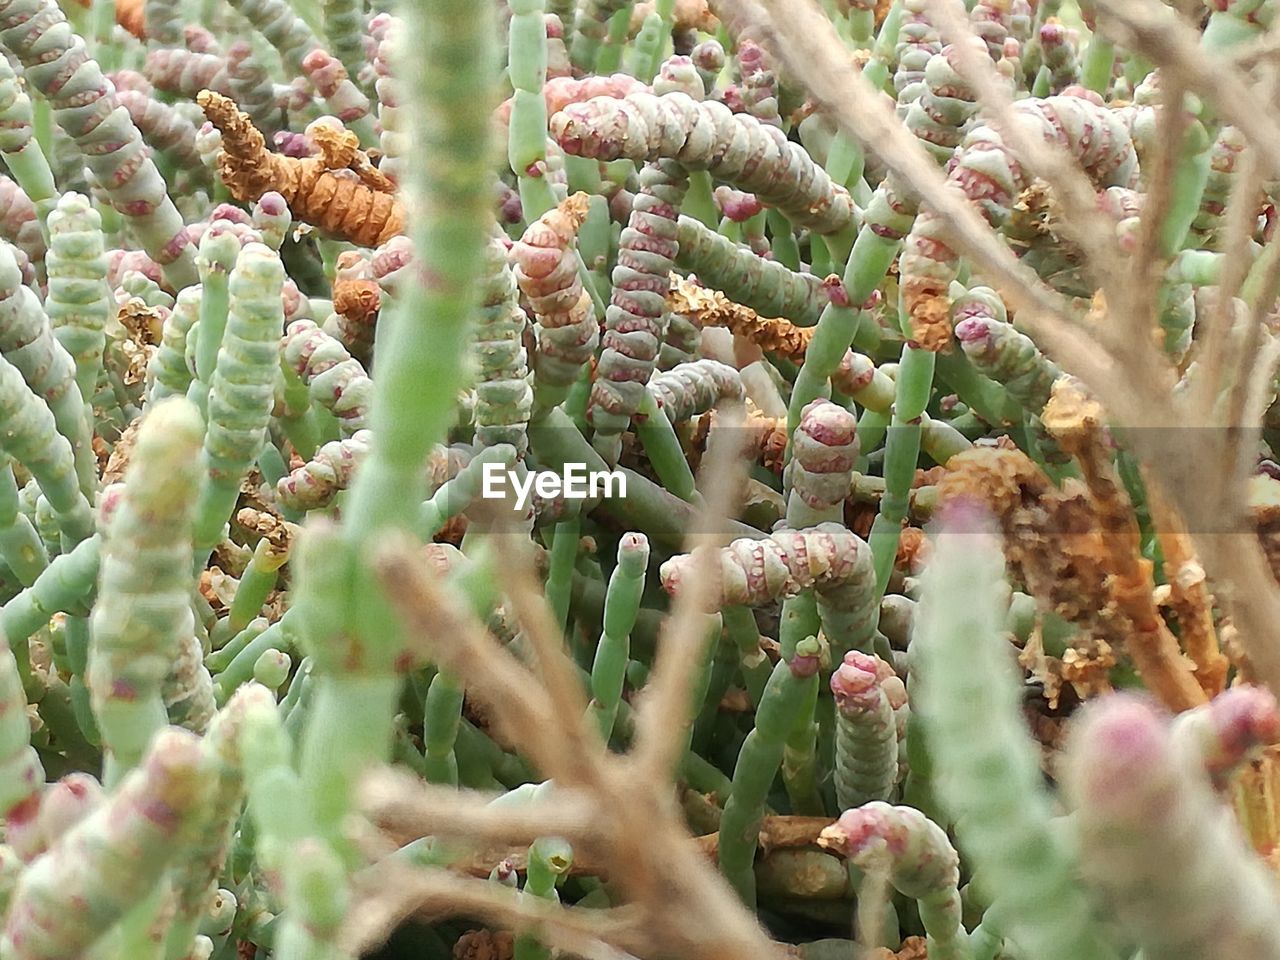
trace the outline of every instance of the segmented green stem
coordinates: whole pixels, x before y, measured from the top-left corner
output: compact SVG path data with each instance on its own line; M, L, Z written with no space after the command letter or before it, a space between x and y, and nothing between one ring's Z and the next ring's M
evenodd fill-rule
M40 143L35 137L32 105L13 69L7 60L0 64L0 152L10 173L34 205L43 210L57 195L54 177Z
M613 295L606 313L602 351L592 385L588 419L595 428L593 443L607 462L616 463L620 453L621 435L638 409L645 393L645 386L653 372L669 318L666 296L678 246L676 239L676 218L687 187L687 179L680 165L670 159L646 164L628 223L620 238L617 264L612 275Z
M104 77L97 63L86 56L84 41L72 31L55 0L4 0L0 5L0 43L23 63L26 82L50 101L55 121L75 142L99 185L105 190L115 210L127 220L151 258L161 265L169 282L177 289L195 281L194 252L186 236L184 225L166 190L162 179L127 111L117 102L112 85Z
M139 762L152 736L168 722L161 688L195 627L191 603L192 524L200 471L198 452L203 428L197 411L185 400L171 399L154 406L141 424L120 500L108 521L101 562L99 594L93 609L93 627L88 669L88 684L108 763L108 782L116 781Z
M602 738L607 744L612 734L624 685L626 668L630 653L630 635L636 620L644 588L649 555L649 541L642 533L626 533L619 541L616 565L610 577L605 599L602 630L591 672L591 700L589 710L598 723Z
M1123 695L1098 702L1072 734L1067 783L1076 806L1075 818L1081 842L1081 870L1148 956L1190 960L1220 956L1222 951L1265 956L1280 950L1280 908L1269 871L1251 850L1228 810L1214 794L1196 755L1177 751L1166 721L1151 704Z
M13 960L59 960L79 956L155 889L165 869L187 854L206 785L202 776L200 740L187 731L161 730L140 767L128 775L109 799L67 832L22 874L11 900L1 945Z
M229 279L230 302L227 322L211 381L208 404L208 421L204 443L204 460L207 471L201 485L194 530L195 556L200 567L217 542L238 498L241 480L257 459L265 442L265 433L272 412L279 373L277 336L283 323L281 295L285 271L277 253L257 242L244 246Z
M956 821L960 840L993 900L1007 901L1010 934L1029 954L1050 959L1115 958L1115 951L1104 942L1075 879L1078 867L1051 825L1052 806L1040 770L1040 749L1026 730L1021 711L1022 692L1003 633L1007 596L998 536L979 507L960 500L947 508L924 579L924 599L917 611L913 641L913 716L923 720L931 762L936 769L935 788Z
M527 424L531 413L533 400L522 337L528 321L517 301L516 279L507 263L506 245L500 240L492 239L487 248L481 311L475 349L479 363L476 414L476 440L483 446L505 443L514 446L522 458L527 449Z
M887 868L889 881L901 894L916 899L921 921L928 936L928 954L931 960L970 960L972 955L961 917L959 857L943 829L913 807L893 806L881 801L873 801L842 814L835 824L823 831L821 840L830 848L837 849L864 872Z
M83 402L88 405L94 396L102 370L106 323L114 310L107 282L107 262L101 216L85 196L74 193L61 195L48 220L50 240L46 264L49 286L44 306L54 335L74 361L75 379Z
M857 421L853 413L827 400L815 400L802 410L799 424L792 436L791 459L784 474L784 483L789 491L786 510L787 524L795 529L830 522L843 522L843 502L848 496L858 455Z
M787 738L800 720L807 721L803 706L817 687L819 644L811 638L800 642L791 661L779 661L765 688L755 714L755 725L739 752L731 787L720 823L718 857L721 871L749 907L755 904L755 882L753 864L758 843L758 834L769 790L782 762Z
M200 322L195 332L194 359L195 378L187 395L202 413L207 413L210 389L227 322L229 305L229 276L240 252L240 244L229 221L216 221L205 232L201 239L197 263L200 274Z
M762 203L779 207L795 224L822 235L840 234L853 225L854 205L846 189L833 183L798 144L788 142L781 130L743 114L734 114L720 101L697 101L678 91L660 97L647 93L633 93L622 99L603 97L570 104L550 118L550 132L567 154L609 161L624 158L638 162L677 161L687 170L706 170L714 177L757 196Z
M162 327L161 340L148 365L148 404L172 396L186 396L194 378L192 366L188 361L188 355L194 353L196 337L190 336L198 323L201 310L202 289L198 284L184 288L178 295L174 307L166 318Z
M21 283L21 275L10 248L0 244L0 353L21 372L29 387L48 405L59 433L71 444L81 491L89 497L97 488L97 464L91 447L91 429L86 417L86 408L77 385L75 366L69 354L53 336L49 321L35 293Z
M370 431L362 430L345 439L328 443L321 447L312 459L291 472L276 484L277 497L283 506L301 512L327 506L338 493L349 487L356 470L368 453L371 442Z
M593 304L580 276L575 248L577 234L588 215L586 194L576 194L532 222L512 248L511 256L517 281L533 312L537 345L533 366L536 407L541 412L560 403L578 379L583 367L594 356L599 340L599 327Z
M375 387L361 364L353 358L338 340L325 332L312 320L302 319L289 324L280 346L281 358L285 365L293 370L307 387L312 401L327 409L337 420L340 432L345 439L370 426L369 408Z
M877 657L851 650L831 676L830 687L835 699L836 722L834 779L837 799L842 811L870 802L892 800L899 771L898 737L894 711L905 703L905 688L890 666Z
M27 468L51 506L59 529L68 549L93 533L92 511L79 483L71 442L57 430L55 419L48 406L28 386L19 370L4 359L0 359L0 451ZM83 404L79 412L83 418Z

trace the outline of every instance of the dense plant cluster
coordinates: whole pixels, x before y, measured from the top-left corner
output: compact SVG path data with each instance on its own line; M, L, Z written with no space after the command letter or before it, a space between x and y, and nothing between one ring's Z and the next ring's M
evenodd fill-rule
M0 0L0 634L0 960L346 960L375 955L457 960L827 958L893 960L1280 960L1280 465L1280 242L1274 236L1280 151L1272 0L402 0ZM618 482L576 492L574 470Z

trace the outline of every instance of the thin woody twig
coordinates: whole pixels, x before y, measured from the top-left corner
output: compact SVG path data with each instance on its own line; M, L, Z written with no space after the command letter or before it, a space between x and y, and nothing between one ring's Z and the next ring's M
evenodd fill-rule
M590 960L633 960L632 948L645 946L637 912L631 908L612 908L606 911L567 908L545 899L521 896L520 892L444 870L407 867L385 860L356 877L360 897L342 931L341 945L347 955L358 956L383 942L399 923L416 914L468 915L520 933L531 933L548 945Z
M944 222L948 241L968 256L990 281L999 286L1019 315L1020 322L1048 355L1087 380L1107 377L1113 366L1096 348L1095 337L1076 320L1060 295L1050 289L999 240L970 202L949 184L923 146L899 122L892 107L858 70L849 70L847 52L829 20L811 0L767 0L763 5L751 0L721 0L712 6L734 34L751 28L778 53L798 82L805 86L813 100L840 129L880 156L918 196L925 197Z
M631 754L637 778L642 782L668 779L685 745L694 710L692 695L708 645L714 641L709 628L718 626L718 619L705 613L713 607L715 550L729 540L725 521L731 514L745 468L736 441L742 418L742 411L724 407L713 430L703 464L705 499L686 541L695 557L685 590L676 598L667 627L663 632L650 678L637 712L636 733ZM730 439L717 444L717 434Z

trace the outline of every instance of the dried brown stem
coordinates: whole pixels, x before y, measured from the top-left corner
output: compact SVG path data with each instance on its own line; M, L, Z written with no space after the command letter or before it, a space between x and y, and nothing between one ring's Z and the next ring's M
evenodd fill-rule
M231 100L206 89L196 97L208 120L222 133L222 149L219 155L219 174L235 199L253 203L272 190L284 196L293 217L362 246L374 247L405 231L404 207L394 193L394 186L375 169L360 149L355 133L317 124L310 133L320 153L316 157L294 158L267 151L263 136Z
M742 337L764 350L795 363L802 363L815 328L798 327L786 318L764 318L748 307L735 303L719 291L708 289L693 281L673 275L673 283L667 299L671 312L688 316L699 325L728 328L736 337Z
M1195 678L1207 696L1213 698L1225 688L1229 662L1220 650L1212 613L1213 599L1209 592L1203 568L1196 558L1181 518L1158 489L1148 488L1147 504L1161 547L1165 576L1170 588L1169 604L1177 618L1183 647L1195 666Z
M480 630L473 618L461 614L442 586L420 570L413 551L403 546L385 549L378 564L389 594L413 635L429 638L434 660L460 678L513 743L558 784L571 786L576 777L591 797L590 815L574 835L584 862L602 864L639 918L632 932L564 927L577 912L537 913L542 922L558 924L555 935L537 931L544 941L568 948L566 941L549 939L566 932L604 940L623 949L702 960L777 960L778 952L686 833L668 773L684 743L683 724L672 734L667 714L651 715L637 736L647 737L646 763L589 750L584 758L565 756L569 747L557 728L545 687ZM491 900L491 885L464 880L462 887L436 876L430 887L396 883L399 891L386 902L356 914L373 927L351 935L360 943L371 942L425 896L437 908L513 925L529 912L512 913L511 902ZM678 630L680 614L674 616L652 675L650 705L670 704L677 718L689 713L689 660L701 656L691 645L699 639L703 607L693 606L692 628ZM715 532L723 528L723 491L712 498L700 538L716 540ZM719 491L734 488L722 467L709 472ZM659 770L658 776L637 777L637 770ZM572 950L596 949L588 939ZM583 774L582 762L593 768Z
M922 145L898 120L891 104L860 72L849 68L848 54L834 28L813 0L765 0L763 5L752 0L717 0L712 7L734 35L750 30L787 63L791 76L808 90L813 101L840 129L880 157L916 195L926 197L944 223L947 243L964 252L991 282L998 286L1019 315L1020 323L1049 356L1087 380L1107 376L1112 366L1099 355L1092 332L1082 329L1062 297L1048 287L999 239L964 195L952 186Z
M1087 484L1106 555L1109 595L1131 626L1126 647L1148 689L1173 711L1182 711L1208 701L1154 602L1149 562L1142 559L1140 533L1131 506L1115 472L1101 432L1103 424L1101 407L1085 395L1075 383L1065 378L1058 381L1042 417L1046 427L1078 461Z
M505 739L518 743L540 770L572 771L577 765L569 754L570 748L555 727L555 712L533 675L495 641L469 612L462 611L457 596L449 592L443 582L424 569L415 546L404 541L385 544L377 558L377 568L393 605L407 624L409 643L418 646L424 655L463 680L470 695L481 702Z
M958 70L973 88L984 111L1007 144L1013 147L1022 163L1050 185L1054 198L1062 208L1059 226L1062 232L1086 253L1090 268L1106 288L1116 285L1124 259L1117 241L1113 223L1099 210L1095 187L1061 147L1029 133L1016 116L1008 81L998 71L968 22L948 0L930 0L929 10L942 35L954 48Z
M427 836L466 838L469 846L501 842L527 845L540 836L557 835L576 843L589 834L593 823L591 798L581 790L557 790L545 800L532 800L526 804L490 807L486 804L495 797L478 792L426 785L403 771L384 770L371 773L361 787L361 802L378 827L405 842Z

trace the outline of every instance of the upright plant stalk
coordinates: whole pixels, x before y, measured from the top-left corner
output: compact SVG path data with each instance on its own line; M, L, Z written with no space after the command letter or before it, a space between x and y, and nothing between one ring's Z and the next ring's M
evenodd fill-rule
M300 600L317 686L302 744L301 770L311 825L328 850L351 806L351 793L358 769L389 752L399 680L394 667L400 651L398 627L373 578L367 550L393 528L411 529L423 491L422 467L430 447L444 438L465 373L462 361L478 300L490 195L489 103L496 69L493 20L466 0L443 0L403 8L406 31L420 43L403 62L407 102L414 108L413 153L418 159L405 186L417 218L413 230L421 281L402 290L395 308L383 313L379 338L380 359L371 412L372 448L349 493L342 537L318 542L315 532L304 543L301 571L311 586ZM279 960L299 960L305 948L281 944ZM352 725L348 704L361 702L362 722ZM298 931L304 919L290 919L285 932ZM302 864L286 873L301 883Z
M1016 681L1002 630L1007 599L999 541L981 507L961 500L948 507L934 541L934 555L925 578L925 598L917 613L912 649L914 670L913 713L922 717L941 799L957 823L959 838L994 901L1004 901L1009 911L1011 935L1018 944L1048 959L1115 958L1116 952L1103 941L1074 877L1079 867L1051 825L1051 803L1040 772L1039 748L1026 731L1021 716L1021 689Z
M139 763L151 737L168 722L161 689L171 667L195 629L190 597L191 585L192 527L199 477L198 451L202 429L198 412L184 400L172 399L153 408L141 427L121 499L108 525L102 559L98 599L94 607L88 678L94 712L107 756L107 783L112 784Z
M1280 907L1271 873L1247 846L1229 811L1214 794L1197 755L1177 750L1167 724L1152 705L1132 697L1116 697L1090 706L1086 719L1073 731L1067 782L1074 800L1081 847L1081 869L1092 884L1105 894L1117 917L1149 957L1210 957L1221 949L1264 955L1280 950ZM1194 863L1194 873L1180 867Z
M961 918L959 858L944 830L916 809L872 801L844 813L833 825L822 832L819 843L839 851L864 872L887 869L889 880L899 892L916 900L922 924L928 936L929 957L934 960L971 960L972 954Z
M587 217L587 198L585 194L574 194L530 224L510 252L516 279L533 312L537 349L534 360L535 416L539 416L565 399L584 366L594 354L599 341L599 326L591 298L578 272L575 250L577 234Z
M229 304L229 276L240 252L240 244L228 221L215 221L201 238L197 264L200 274L200 321L195 333L195 378L187 394L202 413L207 413L210 387L227 323Z
M69 440L58 432L55 419L44 401L32 391L17 368L0 357L0 451L21 464L29 471L52 510L52 516L68 549L92 534L94 522L91 508L80 486L75 464L75 455Z
M680 165L669 159L646 165L628 224L620 237L618 261L612 276L613 296L605 315L603 348L592 387L588 417L596 431L593 443L607 462L616 463L620 453L621 435L643 400L646 383L653 372L669 318L665 299L677 250L676 217L687 187L687 178Z
M90 405L103 370L103 353L106 341L105 328L112 311L107 282L107 262L101 216L81 194L69 193L60 197L48 220L50 243L46 264L48 287L45 307L54 335L74 361L75 378L83 404Z
M533 395L528 379L525 350L522 339L528 320L518 303L516 281L507 262L506 245L496 238L489 242L486 253L482 307L476 345L479 368L477 388L476 438L485 448L500 443L511 444L521 456L527 451L527 424L532 411Z
M186 731L167 730L160 733L143 762L99 808L68 831L24 873L12 895L1 945L14 960L59 960L84 954L111 926L154 890L166 867L183 857L199 814L203 789L200 740ZM99 881L110 870L111 883Z
M739 754L733 777L733 783L720 824L718 855L721 871L747 905L754 905L756 895L753 868L759 829L769 789L781 766L787 738L799 721L807 721L802 707L817 685L819 644L810 638L799 642L792 660L779 662L766 686L756 713L754 729L750 732Z
M251 243L242 249L230 277L228 317L210 386L204 456L207 471L201 485L194 530L195 556L199 569L221 537L223 526L238 500L241 481L262 451L280 374L277 337L284 320L280 297L285 273L279 255L263 244Z
M8 170L42 216L46 214L57 196L54 177L41 145L34 135L34 118L31 103L8 61L0 65L0 131L0 153Z
M21 372L28 385L49 407L58 431L70 443L81 490L86 496L91 496L97 485L97 466L91 444L91 429L76 378L76 370L71 357L54 336L48 319L35 292L21 284L20 272L8 246L0 244L0 353Z
M630 634L634 626L644 588L649 549L648 539L641 533L626 533L619 541L617 563L610 577L605 598L602 632L591 670L591 699L588 710L599 725L602 740L607 743L612 735L623 690L630 646Z
M836 721L834 780L837 800L842 810L852 809L870 801L892 800L899 773L898 737L894 712L905 702L905 689L890 667L877 657L851 650L831 675L830 687L835 699Z
M515 0L510 3L511 19L509 26L508 77L514 89L511 103L507 145L509 166L518 178L519 191L525 219L531 222L556 206L557 198L547 178L547 105L542 93L547 77L547 42L544 15L546 0Z

